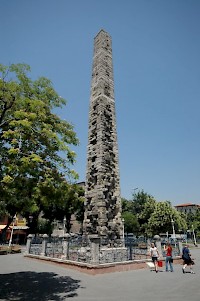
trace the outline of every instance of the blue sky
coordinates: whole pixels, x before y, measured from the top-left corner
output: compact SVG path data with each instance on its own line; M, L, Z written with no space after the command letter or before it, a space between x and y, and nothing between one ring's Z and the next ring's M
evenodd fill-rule
M80 181L85 181L89 104L93 49L93 41L96 34L103 28L112 36L116 111L120 166L121 196L130 199L135 187L154 196L158 201L165 200L171 201L173 205L188 202L200 203L200 127L199 123L200 97L200 0L103 0L99 1L91 0L20 0L16 1L6 0L0 0L0 28L1 44L0 51L1 63L7 65L14 63L28 63L31 67L31 76L34 80L39 76L45 76L51 80L57 92L67 100L67 106L57 113L74 125L80 144L75 150L77 154L77 162L74 168L80 175Z

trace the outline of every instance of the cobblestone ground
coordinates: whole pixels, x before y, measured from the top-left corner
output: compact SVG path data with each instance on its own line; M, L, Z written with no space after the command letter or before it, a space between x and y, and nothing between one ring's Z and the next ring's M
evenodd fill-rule
M156 301L160 300L173 301L200 301L200 248L192 248L191 253L195 259L194 274L187 273L183 274L181 264L174 265L174 273L168 272L167 274L164 267L160 269L158 273L152 272L148 269L111 273L93 276L69 269L47 262L43 262L23 257L23 254L0 255L0 301L57 301L72 300L91 301L89 300L98 301L119 301L123 300L128 301Z

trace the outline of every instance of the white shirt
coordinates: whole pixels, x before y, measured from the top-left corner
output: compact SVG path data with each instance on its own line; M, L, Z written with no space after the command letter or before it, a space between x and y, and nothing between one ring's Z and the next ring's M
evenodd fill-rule
M150 251L151 257L158 257L158 251L156 247L154 247L152 248L151 246Z

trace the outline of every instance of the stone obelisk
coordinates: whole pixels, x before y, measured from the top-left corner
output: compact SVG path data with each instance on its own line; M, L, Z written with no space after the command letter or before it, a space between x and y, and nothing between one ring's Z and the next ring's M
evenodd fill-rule
M113 65L112 60L112 41L110 35L102 29L94 39L94 48L92 74L90 102L87 159L86 181L85 188L85 213L83 227L84 234L89 235L95 235L101 238L107 238L116 241L123 236L123 226L121 216L121 207L120 184L118 150L116 124L115 102L114 95Z

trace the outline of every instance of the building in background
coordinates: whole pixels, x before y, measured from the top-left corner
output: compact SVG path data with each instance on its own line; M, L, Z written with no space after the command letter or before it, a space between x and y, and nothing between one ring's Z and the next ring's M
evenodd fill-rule
M187 214L191 213L193 214L197 213L195 212L200 209L200 205L192 203L184 203L186 204L182 204L174 206L175 207L177 211Z
M25 218L24 218L19 214L18 213L16 217L13 221L9 226L6 232L5 237L5 241L2 242L7 242L9 241L12 229L13 227L12 243L15 244L25 244L28 232L29 227L27 226L27 222ZM3 230L6 226L8 222L8 217L6 216L0 218L0 235L2 234Z

